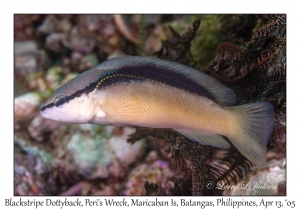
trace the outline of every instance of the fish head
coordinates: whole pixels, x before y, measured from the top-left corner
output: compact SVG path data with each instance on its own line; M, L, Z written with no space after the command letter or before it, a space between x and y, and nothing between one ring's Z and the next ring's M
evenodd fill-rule
M79 75L60 87L55 90L52 96L48 98L44 104L40 108L40 115L44 118L61 122L82 123L86 123L93 122L96 117L98 118L105 117L105 113L101 109L101 104L103 103L105 96L100 90L95 91L96 89L96 82L97 78L90 70Z

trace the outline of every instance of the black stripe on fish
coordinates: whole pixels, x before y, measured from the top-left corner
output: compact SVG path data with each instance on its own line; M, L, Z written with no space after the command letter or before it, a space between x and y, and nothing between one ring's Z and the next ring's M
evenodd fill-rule
M132 81L141 82L146 80L165 84L174 87L185 90L189 92L197 94L208 98L212 100L215 100L214 96L205 88L194 81L177 72L172 71L172 70L165 67L161 68L156 65L150 64L145 65L140 65L136 67L126 67L121 69L109 71L100 77L96 86L97 89L101 89L106 88L112 85L115 85L120 83Z
M97 85L99 80L97 80L97 81L90 84L86 87L85 88L78 91L77 91L71 95L70 96L66 96L66 103L67 103L77 97L79 97L83 94L87 94L91 92L95 89ZM44 111L45 109L54 107L54 102L52 102L45 106L41 107L41 111Z
M48 108L50 108L54 106L54 103L53 102L45 106L43 106L41 107L41 111L43 111Z

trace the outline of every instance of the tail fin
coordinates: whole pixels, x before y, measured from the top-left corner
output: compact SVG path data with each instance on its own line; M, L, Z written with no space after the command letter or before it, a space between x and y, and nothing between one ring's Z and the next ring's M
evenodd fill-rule
M260 168L264 167L266 162L266 158L267 144L273 128L275 117L274 108L272 104L265 102L255 103L242 105L233 107L228 107L228 109L234 111L234 119L237 120L233 123L235 129L232 135L228 137L236 148L250 161Z

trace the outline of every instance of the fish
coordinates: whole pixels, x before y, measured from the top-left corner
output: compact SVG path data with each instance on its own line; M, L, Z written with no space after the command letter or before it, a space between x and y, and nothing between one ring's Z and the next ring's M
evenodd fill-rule
M92 69L85 71L55 90L52 96L47 99L40 109L40 115L44 118L62 122L77 123L87 123L103 125L126 126L136 126L152 128L166 128L174 130L193 141L223 149L229 149L233 144L243 156L260 168L264 167L266 163L267 144L273 128L275 115L273 104L266 102L259 102L233 106L236 102L236 93L212 77L194 68L178 63L148 56L122 56L105 61Z

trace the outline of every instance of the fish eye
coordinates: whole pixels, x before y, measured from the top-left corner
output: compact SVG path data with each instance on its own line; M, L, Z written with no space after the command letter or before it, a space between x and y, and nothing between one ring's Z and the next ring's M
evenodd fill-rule
M61 107L65 104L67 103L67 97L63 95L59 95L55 98L54 103L54 105L57 107Z

